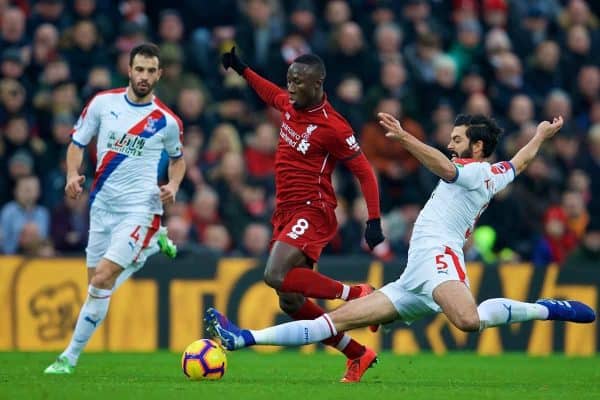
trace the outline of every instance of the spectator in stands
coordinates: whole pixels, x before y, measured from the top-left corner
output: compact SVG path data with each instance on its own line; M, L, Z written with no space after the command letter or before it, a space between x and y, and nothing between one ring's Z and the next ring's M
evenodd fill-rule
M374 33L374 42L377 53L377 57L380 64L393 63L400 63L404 60L401 51L403 40L403 36L401 28L396 23L384 23L377 26Z
M325 83L327 91L333 93L334 90L345 77L350 75L358 77L363 85L370 85L376 82L376 74L378 62L375 55L369 50L365 41L363 32L360 26L355 22L350 21L342 23L334 33L333 38L333 48L324 59L327 66L327 79Z
M518 94L522 93L525 89L525 83L523 77L522 64L518 57L512 53L503 53L498 56L496 65L494 65L495 69L495 80L490 86L490 97L495 110L501 114L505 114L507 110L511 98Z
M230 152L241 153L242 149L242 143L238 132L234 125L226 123L221 123L215 127L211 135L206 149L204 158L205 168L217 165L225 154Z
M483 18L486 25L489 29L498 28L503 29L506 27L508 19L508 5L506 0L483 0L482 4Z
M201 241L207 226L221 222L221 219L219 213L219 197L216 191L207 185L205 185L197 190L187 210L187 219L190 219L192 233L194 237Z
M545 97L553 90L564 87L562 75L559 67L560 55L560 49L558 43L551 41L545 41L538 44L535 50L535 55L526 69L525 76L529 90L536 104L540 107Z
M596 216L600 215L600 124L596 124L590 128L588 133L586 151L583 156L579 167L587 176L589 180L589 191L590 197L588 205L588 208L591 214Z
M169 234L169 237L178 248L180 252L185 248L191 245L190 240L190 233L191 225L189 221L182 217L178 215L174 215L167 218L166 222L166 226Z
M415 86L420 86L431 83L435 80L434 60L442 53L440 38L435 34L431 32L425 32L418 35L416 41L407 45L405 52L409 75L415 79Z
M158 33L158 44L164 44L169 43L177 45L182 45L184 34L184 25L180 13L174 9L165 9L159 14Z
M577 111L574 116L577 120L576 123L578 131L585 132L589 129L592 110L594 104L600 102L600 68L595 65L583 65L577 77L577 82L571 90L573 101L573 109Z
M256 128L255 132L251 135L247 137L246 143L246 147L244 151L244 157L248 170L248 174L252 177L260 179L273 179L275 158L275 154L278 142L278 133L276 127L272 124L268 122L262 122Z
M32 12L28 19L28 23L27 30L29 34L33 33L41 25L45 23L49 23L57 27L60 32L62 32L69 27L72 23L69 12L65 12L65 0L39 0L32 6Z
M5 78L18 80L26 89L27 93L31 93L32 89L32 85L25 73L26 60L24 58L23 52L16 48L7 48L2 50L0 64L0 75Z
M562 63L562 69L566 77L576 77L578 74L582 66L588 64L598 64L598 54L592 50L592 38L590 37L590 33L586 27L579 25L575 25L567 29L566 36L566 48L563 48L562 53L563 58Z
M421 112L426 114L425 110L435 109L440 102L448 103L454 111L458 111L462 108L461 95L458 85L456 64L452 58L446 55L438 55L434 61L435 78L433 82L419 89L423 94L420 99L421 108Z
M1 208L0 215L1 246L3 254L14 254L19 250L20 242L24 239L21 235L26 224L32 223L36 229L37 235L26 235L26 240L33 236L39 237L39 239L44 240L48 238L50 219L49 213L46 208L36 204L40 194L40 186L39 179L35 176L26 176L18 178L14 191L15 200L8 203ZM30 233L29 229L26 233ZM26 243L31 242L27 240Z
M314 52L318 54L322 54L326 52L327 48L327 37L325 32L318 22L313 5L313 2L309 1L300 1L295 3L290 13L288 22L290 26L288 31L296 33L300 35ZM334 2L331 1L327 3L327 7Z
M211 224L206 227L202 240L202 244L207 248L216 252L224 256L228 255L231 250L232 244L232 240L230 235L225 226L221 224Z
M584 234L587 226L590 220L590 216L586 209L583 193L573 190L568 190L563 193L562 198L561 206L567 217L567 226L575 235L578 240L580 240Z
M166 104L171 107L175 106L178 94L185 89L197 89L201 88L201 83L197 77L184 71L183 67L184 61L184 57L183 50L180 45L172 43L168 43L161 46L161 65L163 72L160 80L157 85L157 94L162 100Z
M519 132L524 124L529 122L534 121L535 113L534 105L532 99L525 94L517 94L510 99L507 117L503 122L504 134L508 137Z
M270 237L271 234L270 229L267 225L260 223L253 223L255 222L249 224L245 227L240 251L242 256L259 258L267 255L269 249Z
M71 78L79 89L83 87L91 70L96 66L107 66L109 59L106 49L101 44L101 39L99 36L97 28L91 20L80 20L66 33L69 43L63 53L71 68Z
M97 28L99 32L99 35L104 43L112 43L116 34L116 27L108 15L101 10L98 9L97 5L97 0L73 0L73 17L75 21L86 20L91 20Z
M564 268L592 268L597 269L600 264L600 218L592 218L591 222L588 226L579 246L575 248L564 263Z
M212 110L207 109L207 103L209 100L207 97L206 92L199 87L184 87L178 92L177 99L177 113L182 120L185 127L192 125L198 125L203 132L212 132L217 123L217 117Z
M64 148L76 116L96 92L111 87L123 87L128 84L129 50L152 35L162 46L163 76L158 88L159 94L182 117L185 128L184 156L191 165L181 186L177 203L166 209L166 216L190 217L186 214L197 192L210 184L221 194L219 219L205 224L222 224L233 242L226 254L243 245L244 226L263 219L271 204L274 184L271 177L278 135L272 124L279 124L279 115L258 101L243 79L218 67L218 55L234 46L281 86L285 86L287 65L298 55L312 51L322 56L328 65L327 95L354 127L367 152L370 140L361 127L382 101L400 113L421 126L427 141L444 152L456 112L481 112L495 116L505 130L496 157L507 160L535 133L535 120L563 114L566 126L504 198L499 194L497 212L488 211L488 223L498 234L497 244L510 232L522 246L504 243L529 261L536 232L541 232L544 210L560 202L580 236L585 215L589 215L591 225L600 214L600 56L594 50L600 38L599 8L595 2L579 0L548 1L466 0L439 1L423 0L383 1L245 0L186 0L170 4L140 0L119 0L117 8L98 0L38 0L34 2L0 0L0 208L12 199L16 178L36 174L43 186L41 204L51 209L63 203L64 171ZM425 170L410 170L401 178L391 182L382 171L382 185L399 203L423 202L438 181ZM351 211L339 209L347 217L329 251L346 255L360 249L360 235L352 230ZM35 226L26 225L21 247L30 254L51 253ZM334 175L341 202L354 203L357 185L342 167ZM398 234L402 212L390 201L390 214L381 217L395 224L390 233ZM523 230L516 230L510 223L516 214L525 215ZM96 152L87 152L85 169L97 162ZM374 161L389 150L386 145L373 156ZM165 166L159 169L159 180L166 176ZM391 243L395 251L401 251L401 242ZM445 50L455 59L450 65Z
M403 63L399 62L384 62L381 67L378 84L374 85L368 90L364 103L366 110L370 115L376 106L378 101L384 97L388 97L394 98L400 101L406 115L414 117L418 115L418 100L414 87L409 81L409 77Z
M481 93L472 93L468 98L465 105L465 112L472 115L479 114L484 115L490 117L492 116L492 109L491 104L486 95Z
M419 123L404 114L400 102L392 98L382 98L373 113L372 121L366 123L361 133L361 148L380 177L381 206L383 213L398 205L405 203L416 197L407 195L417 186L414 182L415 173L419 167L419 163L401 144L389 141L385 136L385 129L381 127L376 117L379 112L384 112L394 116L400 121L403 127L420 140L425 140L425 132Z
M0 36L0 49L14 48L20 52L24 50L26 51L27 42L26 31L26 16L22 9L15 7L9 7L1 13Z
M28 113L25 107L26 103L26 93L24 87L16 80L7 78L0 80L0 126L4 126L10 118L20 115L25 115L29 121L32 117L31 113Z
M268 56L270 48L281 40L284 34L284 28L283 21L279 14L279 10L275 8L276 2L268 0L249 0L243 3L245 17L237 27L236 32L235 40L244 59L251 65L255 66L259 72L268 70Z
M556 263L560 265L564 262L571 251L576 247L578 242L574 233L569 229L567 216L563 209L557 206L549 208L544 215L543 228L543 232L542 236L535 245L532 256L533 264L537 267L544 267L551 263Z
M59 51L58 47L60 34L57 28L53 25L49 23L43 23L35 31L31 51L31 60L27 69L28 79L32 82L36 82L41 74L46 64L57 57Z

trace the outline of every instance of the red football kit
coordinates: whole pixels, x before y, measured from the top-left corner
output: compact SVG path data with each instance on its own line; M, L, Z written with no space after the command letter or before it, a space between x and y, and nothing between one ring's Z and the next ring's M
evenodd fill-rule
M362 152L350 126L344 118L336 112L326 98L317 106L306 109L297 109L293 107L287 92L254 72L250 68L246 68L243 74L250 85L265 103L281 111L281 124L275 162L276 206L272 219L273 231L271 245L276 241L282 241L300 249L313 261L317 261L323 249L334 236L337 230L337 223L334 211L337 205L337 201L331 180L331 176L337 161L342 161L359 180L366 202L370 219L379 218L379 195L376 178L368 161Z

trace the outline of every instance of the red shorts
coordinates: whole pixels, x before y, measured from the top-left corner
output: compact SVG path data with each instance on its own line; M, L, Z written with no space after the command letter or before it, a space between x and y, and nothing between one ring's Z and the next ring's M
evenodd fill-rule
M337 231L337 221L334 209L326 205L306 205L294 209L284 210L276 210L271 220L273 227L273 235L270 244L271 248L276 241L284 242L299 249L309 258L314 262L318 260L323 249L331 240L335 235Z

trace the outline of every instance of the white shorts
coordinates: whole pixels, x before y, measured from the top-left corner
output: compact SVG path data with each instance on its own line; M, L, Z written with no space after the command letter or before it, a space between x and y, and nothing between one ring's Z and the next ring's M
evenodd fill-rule
M407 266L399 279L384 286L380 290L394 305L399 314L402 321L409 323L429 315L441 312L441 308L433 299L433 290L442 283L448 281L463 281L469 288L469 283L466 271L462 250L453 249L448 246L439 245L423 247L409 247Z
M134 267L138 269L142 266L148 256L156 252L158 247L156 243L157 237L156 233L160 228L160 215L141 213L117 213L91 207L90 216L90 227L88 243L86 250L86 263L89 268L96 267L101 258L105 258L117 264L123 268Z

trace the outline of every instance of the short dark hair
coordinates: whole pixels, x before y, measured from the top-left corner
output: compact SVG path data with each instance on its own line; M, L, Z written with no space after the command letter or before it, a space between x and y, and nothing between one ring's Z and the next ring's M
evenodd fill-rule
M499 127L495 120L480 114L473 115L463 114L458 114L455 120L454 126L467 126L466 135L472 143L481 140L483 143L483 156L486 158L490 156L494 151L503 132L502 128Z
M160 49L156 44L152 43L143 43L133 48L130 53L129 65L132 66L133 64L134 57L139 54L149 58L153 57L157 57L159 61L160 66Z
M293 62L296 63L304 64L312 68L320 75L323 80L326 75L326 69L323 60L318 56L314 54L305 54L296 58Z

